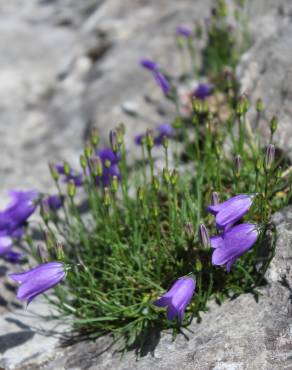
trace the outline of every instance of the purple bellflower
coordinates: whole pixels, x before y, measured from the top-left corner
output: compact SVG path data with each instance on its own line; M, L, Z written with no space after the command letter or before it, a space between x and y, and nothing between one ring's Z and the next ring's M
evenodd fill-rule
M44 292L53 287L63 280L66 274L63 263L59 262L51 262L42 264L32 269L22 273L9 274L9 277L20 285L17 292L17 298L20 300L27 301L29 305L29 303L38 295Z
M116 176L119 180L121 176L120 171L118 167L118 163L120 159L120 158L119 154L114 153L112 149L108 148L104 148L97 151L96 154L100 159L102 163L103 171L101 179L98 176L96 180L98 186L101 182L104 187L105 187L109 185L113 176Z
M2 257L9 262L14 263L18 263L22 261L25 255L23 253L19 253L11 250L13 243L11 238L7 236L0 236L0 257Z
M203 100L209 96L212 95L214 88L215 87L211 84L207 83L203 83L199 84L197 88L196 88L194 92L194 96L198 99Z
M26 254L17 252L10 250L6 252L4 256L3 256L5 260L11 263L19 263L24 261L25 259L25 255Z
M36 209L36 205L35 202L38 197L38 193L35 191L16 191L14 190L9 192L9 194L12 200L4 210L0 212L0 235L3 236L7 235L12 237L17 238L21 237L23 231L23 227L28 219Z
M210 238L211 246L214 250L212 256L212 265L226 265L227 272L230 272L231 266L238 258L252 247L258 239L259 233L257 229L257 225L248 223L243 223L235 226L221 235L215 236Z
M240 195L235 196L224 202L216 205L209 205L207 209L212 214L216 216L216 226L220 229L227 231L230 227L243 217L249 210L253 202L255 196L254 194L250 195L242 194L238 194Z
M194 292L196 283L194 277L182 277L176 281L169 291L165 293L162 297L155 301L154 304L158 307L167 307L167 317L169 320L173 320L177 314L179 321L182 321L186 307L192 299Z
M154 144L157 146L162 145L164 136L165 137L170 138L173 136L174 132L173 127L168 123L162 123L155 128L153 134L154 132ZM139 134L135 136L135 142L137 145L141 145L142 143L143 138L147 137L146 136L146 134Z
M188 27L184 26L178 26L176 29L176 34L177 36L181 36L187 38L188 38L192 36L192 32Z
M76 172L75 170L70 167L70 173L68 174L65 173L64 164L56 164L55 167L56 171L61 175L63 175L63 182L67 183L72 180L77 187L82 186L83 182L83 178L81 173Z

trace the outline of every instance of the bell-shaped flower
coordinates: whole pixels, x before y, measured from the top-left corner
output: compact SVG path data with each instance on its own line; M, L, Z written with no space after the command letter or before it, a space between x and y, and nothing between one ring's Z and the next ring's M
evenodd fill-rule
M186 307L192 299L194 292L196 284L194 277L182 277L176 281L169 291L168 291L160 298L153 303L158 307L167 307L167 317L169 320L173 320L177 314L179 321L182 321Z
M37 200L38 194L36 191L17 191L13 190L9 192L9 194L12 200L4 210L0 212L0 235L3 236L7 235L16 238L20 237L22 234L22 229L28 219L36 209L35 201Z
M258 238L259 234L258 230L257 225L248 223L243 223L235 226L221 235L215 236L210 238L211 247L215 249L214 250L212 256L212 265L226 265L227 272L230 272L231 267L234 262L243 254L249 250L256 242Z
M196 88L194 92L194 96L198 99L203 100L209 96L213 94L214 87L212 84L206 83L202 83L200 84L199 84L197 88Z
M102 163L102 174L101 179L98 175L96 178L96 184L98 185L102 184L106 188L110 183L113 176L116 176L119 180L121 177L120 171L118 167L118 163L120 159L120 155L119 154L114 152L111 148L103 148L97 151L96 150L96 154L100 159Z
M44 200L45 203L51 211L56 211L62 207L64 198L63 200L59 195L52 195L45 197Z
M157 71L159 68L158 64L156 62L146 58L145 58L141 60L140 61L140 65L144 68L149 70L153 72L153 71Z
M154 143L157 147L158 146L162 145L164 136L165 137L170 138L173 136L174 132L173 127L168 123L163 123L159 125L153 130L153 137ZM146 138L146 133L142 134L139 134L135 136L135 142L137 145L141 145L144 138Z
M66 274L64 264L60 262L48 262L50 263L42 264L32 269L22 273L9 274L9 277L20 285L17 292L17 298L20 300L26 301L29 303L37 296L42 293L53 287L59 283L64 279Z
M238 194L240 195L235 196L224 202L214 205L209 205L207 209L211 213L216 216L216 226L220 229L228 230L228 229L245 215L249 210L253 202L255 196L254 194L250 195L242 194Z

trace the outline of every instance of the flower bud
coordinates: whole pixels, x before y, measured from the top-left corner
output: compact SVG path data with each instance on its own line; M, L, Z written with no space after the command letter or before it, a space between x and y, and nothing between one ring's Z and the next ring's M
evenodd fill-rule
M203 266L201 260L199 259L197 259L195 263L195 268L197 272L203 271L202 270Z
M110 192L108 187L105 187L104 190L104 205L108 207L110 205L111 201Z
M239 178L241 170L243 165L243 161L240 155L236 155L234 159L234 173L236 178Z
M76 194L76 186L74 181L72 180L71 179L68 183L67 188L67 193L70 198L74 198Z
M162 143L163 146L166 150L168 147L168 142L169 144L168 140L168 137L167 136L163 136Z
M225 1L226 0L218 0L218 16L223 18L227 17L228 13L228 7Z
M146 133L146 140L145 138L146 145L149 151L150 150L153 148L154 144L153 131L149 129L148 129Z
M48 252L48 254L49 252L50 254L53 249L54 245L54 239L52 234L46 230L44 232L44 238Z
M187 222L184 226L184 231L186 236L190 241L194 239L194 233L193 226L191 222Z
M159 191L160 186L159 179L158 180L157 176L154 176L152 182L152 186L153 188L156 192Z
M143 202L145 198L145 191L143 187L139 187L137 191L137 197L140 202Z
M121 146L122 145L124 141L125 131L125 125L124 123L120 123L116 130L117 134L117 141L119 146Z
M90 141L93 146L96 147L99 142L99 135L98 131L96 127L93 127L91 130Z
M169 184L170 182L170 175L169 171L165 168L163 168L163 179L166 184Z
M84 170L87 166L87 162L84 155L82 154L81 154L79 159L81 168Z
M271 121L270 124L270 128L272 136L276 131L278 126L278 121L277 117L274 116Z
M111 183L111 190L114 194L115 193L118 191L118 177L114 175L112 178Z
M174 170L172 171L170 177L170 181L173 186L175 186L177 182L179 174L177 170L176 169L172 169Z
M242 116L242 115L246 114L249 108L249 102L246 96L244 95L242 95L238 100L236 110L236 112L238 116Z
M44 245L40 245L40 243L37 247L37 254L41 262L44 263L49 262L50 258L49 257L48 251L45 247Z
M199 114L201 114L203 110L202 103L202 101L198 99L194 99L193 102L193 109L194 113Z
M119 148L117 138L117 131L115 130L111 130L109 135L109 139L111 147L111 148L115 154L116 153L117 153Z
M256 171L260 172L258 171L260 171L262 167L262 163L260 159L258 158L256 161L255 165Z
M212 205L216 205L220 203L219 195L218 192L212 192L211 197L211 203Z
M263 111L264 110L264 106L263 102L261 98L259 98L258 100L257 98L256 105L256 111L259 113Z
M57 242L55 247L56 251L56 253L57 259L62 261L62 259L63 261L65 256L64 252L64 249L62 243L58 242Z
M64 170L64 174L67 176L70 176L71 171L70 166L68 163L69 162L64 162L63 166Z
M40 203L40 214L46 224L47 224L50 219L51 214L50 212L49 203L44 200L43 199Z
M54 163L50 162L49 164L49 168L51 176L54 181L58 181L59 177L59 174L56 169Z
M84 154L86 159L88 159L92 156L93 152L93 149L90 143L88 141L85 145L84 150Z
M201 224L199 228L199 236L202 244L205 248L209 248L210 246L210 240L208 232L206 226L203 224Z
M275 158L275 146L273 144L269 144L267 148L265 157L264 162L265 170L270 170L274 162Z

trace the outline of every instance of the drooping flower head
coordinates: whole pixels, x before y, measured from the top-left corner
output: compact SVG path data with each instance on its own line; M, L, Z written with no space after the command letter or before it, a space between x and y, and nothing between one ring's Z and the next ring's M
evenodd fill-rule
M244 223L235 226L221 235L212 237L210 239L211 247L215 249L212 255L212 265L225 265L228 272L230 271L232 265L239 257L250 249L254 245L258 238L259 234L256 224Z
M157 146L161 145L163 142L163 138L165 137L170 138L173 136L174 132L173 127L168 123L163 123L159 125L153 130L154 140L154 144ZM135 142L137 145L141 145L144 138L146 137L146 133L142 134L139 134L135 136Z
M179 36L183 37L188 38L192 36L192 32L188 27L184 26L179 26L176 28L176 32L177 36Z
M61 175L63 175L63 182L67 183L70 181L74 181L74 184L77 186L82 186L83 182L83 178L81 173L79 173L72 168L70 166L69 171L69 173L66 172L64 164L56 164L55 167L56 171Z
M250 195L242 194L238 194L240 195L235 196L224 202L216 205L209 205L207 209L211 213L216 216L216 226L220 229L226 230L229 228L244 216L249 210L253 202L255 196L254 194Z
M11 196L11 201L8 205L4 210L0 212L0 235L5 236L5 235L10 236L17 238L22 235L22 229L28 219L36 209L36 205L35 203L38 197L38 192L34 191L17 191L13 190L9 192L10 198Z
M42 293L55 286L65 278L66 273L64 268L64 264L60 262L51 262L44 264L42 264L32 269L22 273L9 274L9 277L20 285L17 292L17 297L19 300L26 301L29 303L38 295Z
M167 317L169 320L173 320L177 314L179 321L182 321L186 307L192 299L194 292L196 283L194 277L182 277L176 281L169 291L165 293L162 297L155 301L154 304L158 307L167 307Z
M118 163L120 159L120 157L118 153L113 152L113 150L109 148L104 148L97 151L96 154L100 159L102 163L102 174L101 178L97 177L96 180L98 186L101 182L104 187L105 187L109 185L113 176L116 176L119 180L121 176L120 171L118 167Z
M207 83L203 83L199 84L197 88L196 88L194 92L194 96L198 99L203 100L209 96L212 95L214 88L215 87L211 84Z

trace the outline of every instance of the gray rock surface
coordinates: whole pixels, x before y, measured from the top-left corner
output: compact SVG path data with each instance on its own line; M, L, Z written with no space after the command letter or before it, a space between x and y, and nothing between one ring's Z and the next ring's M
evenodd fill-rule
M211 303L208 312L202 315L202 323L192 323L185 335L179 335L173 343L170 333L162 333L160 339L154 338L149 348L149 352L137 362L134 353L130 352L122 358L120 354L115 352L115 348L110 346L111 342L109 337L104 337L94 342L83 342L64 348L54 348L48 347L44 354L41 342L37 343L31 338L30 350L36 351L29 356L22 358L21 364L17 365L17 358L10 357L15 349L5 350L0 365L7 369L24 370L32 370L36 369L51 370L72 369L77 370L105 370L109 369L120 370L167 370L171 369L184 370L292 370L292 303L291 299L292 283L292 208L288 207L281 212L276 213L273 217L273 221L277 227L278 237L275 257L266 275L268 284L260 290L261 294L257 303L254 296L250 294L242 295L231 301L227 301L220 306ZM17 348L20 355L25 345L20 343ZM19 320L18 316L5 315L5 320L13 318ZM152 345L157 342L157 346Z
M261 96L266 107L264 116L260 123L260 127L263 139L267 143L270 134L269 127L269 123L274 114L279 118L279 128L274 137L276 144L285 151L288 156L292 159L292 110L291 106L292 90L292 40L291 36L292 30L292 2L288 0L279 0L277 1L257 1L249 2L249 14L264 14L260 17L255 18L251 23L251 27L254 37L254 44L248 52L243 57L238 69L238 75L242 84L242 91L247 92L254 103ZM255 112L251 111L251 119L255 117Z

